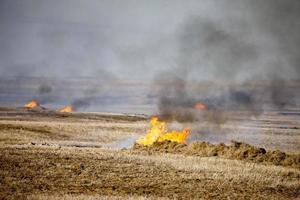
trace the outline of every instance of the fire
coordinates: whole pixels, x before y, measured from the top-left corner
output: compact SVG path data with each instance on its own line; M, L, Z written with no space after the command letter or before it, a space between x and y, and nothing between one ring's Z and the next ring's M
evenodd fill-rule
M59 110L59 112L70 113L70 112L74 112L74 108L71 106L67 106Z
M197 102L194 106L195 109L200 110L205 110L207 108L205 104L201 102Z
M151 128L147 134L143 137L137 140L137 143L141 145L148 146L152 145L153 143L157 141L157 142L170 141L179 143L184 144L186 143L186 140L190 133L190 129L187 128L180 132L181 131L174 131L168 132L166 126L166 122L162 121L159 121L157 117L152 117L150 121L151 127Z
M30 101L24 105L25 108L32 109L37 107L40 106L39 102L35 100L31 100L33 101Z

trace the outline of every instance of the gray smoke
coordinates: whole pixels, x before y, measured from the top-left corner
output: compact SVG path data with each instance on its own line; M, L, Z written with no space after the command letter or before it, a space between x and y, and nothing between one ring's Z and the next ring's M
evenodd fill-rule
M37 89L37 93L35 97L33 98L37 100L38 100L39 103L44 104L49 103L55 101L55 96L53 95L55 91L54 92L53 86L50 85L52 84L46 83L41 83Z
M112 73L108 72L104 70L98 70L95 74L96 78L97 77L98 81L94 82L92 82L88 79L80 84L84 86L84 88L74 92L74 93L71 97L70 102L71 100L71 104L75 110L83 110L97 103L97 101L100 97L103 92L106 92L112 90L112 88L116 85L121 84L118 82L120 82L116 75Z
M293 89L290 85L286 80L277 79L273 79L270 85L270 89L272 104L278 108L282 109L288 106L292 106L295 107L296 105L296 100L297 98L296 93L299 91Z
M158 108L160 113L160 117L167 120L188 121L194 121L194 115L192 110L194 105L197 102L189 96L186 90L186 81L180 77L179 77L174 74L167 74L163 73L155 79L156 86L157 84L159 95L158 104Z
M75 100L71 100L72 102L71 104L73 108L77 111L77 110L81 110L87 108L93 104L93 102L97 97L97 93L101 92L100 91L100 88L96 89L97 88L89 88L88 91L83 91L83 95L80 95L82 96L74 99Z
M38 93L41 94L46 94L51 93L53 89L52 88L50 85L44 84L42 86L41 84L39 88L38 89Z
M231 89L228 91L217 91L219 94L212 97L207 96L202 100L200 94L196 94L195 91L188 90L187 86L190 76L195 76L206 68L215 74L215 79L227 80L230 76L235 77L243 63L256 58L257 54L253 45L245 42L238 37L231 34L214 22L198 17L194 17L187 20L183 27L181 34L179 36L179 56L177 60L177 67L172 71L167 74L176 74L172 77L168 77L164 76L165 79L169 80L167 84L162 84L160 89L159 108L161 116L168 119L183 121L196 120L196 113L193 106L200 100L209 106L210 109L221 109L236 106L236 104L249 105L252 103L252 97L244 91L236 91Z
M83 87L80 83L87 84L80 78L89 77L103 79L103 76L98 76L96 72L100 70L116 75L122 80L136 80L143 84L159 79L163 84L156 84L160 113L173 118L194 118L193 103L200 101L206 103L210 109L219 110L238 108L258 111L266 107L285 108L299 104L296 86L291 87L291 80L299 80L300 72L300 33L300 8L298 0L226 0L222 1L200 0L191 0L186 3L181 0L151 1L142 0L114 1L88 1L84 2L77 0L44 1L32 0L17 1L1 0L0 5L0 76L51 77L60 80L61 85L41 81L35 87L33 97L41 98L42 102L56 101L60 95L66 98L61 102L77 105L83 109L99 102L99 94L109 91L90 83ZM0 101L10 102L13 97L5 99L10 92L5 83L1 82L0 89L6 93L0 94ZM14 91L23 91L22 82L15 78L15 85L22 89ZM80 80L74 87L64 85L75 79ZM70 91L65 87L71 87ZM145 96L143 92L140 96Z
M288 106L295 106L297 99L296 95L299 91L293 89L289 80L291 77L296 80L300 80L300 19L300 1L294 0L284 1L277 0L273 1L260 1L256 4L252 4L258 14L256 17L258 21L258 25L266 32L267 32L279 49L278 57L273 61L273 70L270 74L271 84L269 89L272 102L276 107L281 108Z
M300 8L300 2L296 0L284 1L228 1L228 6L241 7L245 13L246 18L240 13L240 19L231 22L224 19L220 21L198 16L189 17L183 25L178 37L179 43L179 54L176 67L170 70L167 74L175 74L167 84L161 84L158 107L162 116L180 121L186 116L187 121L197 117L195 112L192 108L194 103L201 100L206 103L211 110L245 109L257 114L262 111L265 105L278 109L285 107L295 106L296 97L295 93L299 91L290 87L290 80L299 80L300 76ZM212 81L213 93L209 92L199 94L194 90L189 90L186 86L198 79L197 75L200 77L205 76ZM183 113L182 108L185 108Z

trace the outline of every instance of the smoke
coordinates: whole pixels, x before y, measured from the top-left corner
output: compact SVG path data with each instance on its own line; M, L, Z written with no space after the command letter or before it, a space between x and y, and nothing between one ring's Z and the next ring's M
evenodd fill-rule
M293 82L289 81L291 79L300 80L300 50L299 52L300 44L300 21L299 23L300 15L300 2L292 0L290 1L277 1L272 1L260 2L253 6L256 11L261 13L256 16L259 21L259 25L264 31L268 33L278 48L278 52L277 58L273 62L273 70L270 74L271 83L269 88L271 101L274 106L280 109L288 107L295 107L298 98L296 94L300 92L293 86Z
M100 91L100 87L99 89L94 88L90 88L86 91L83 91L83 95L74 100L73 99L71 104L72 106L75 110L81 110L87 108L93 104L93 101L97 99L97 93L101 92Z
M71 96L70 102L71 100L71 104L75 110L83 110L97 103L97 100L101 98L101 94L103 93L107 93L107 91L111 91L116 85L120 84L120 81L118 77L114 74L110 72L103 70L97 70L97 72L95 72L95 76L97 77L97 81L92 81L88 79L84 81L80 84L84 86L81 90L74 91L76 92Z
M269 90L272 104L279 109L287 107L292 107L296 105L297 98L296 94L300 91L295 90L289 80L293 79L298 81L300 78L300 26L300 2L296 0L282 1L276 0L274 1L258 1L252 4L256 19L260 28L270 37L277 48L278 54L277 52L276 57L270 64L274 67L270 73L269 71L270 86Z
M52 87L50 85L45 84L41 85L38 89L38 93L41 94L47 94L52 92Z
M247 105L252 103L252 99L249 95L242 91L235 91L231 89L228 91L214 91L221 94L216 94L212 97L205 97L205 99L201 99L202 94L198 94L194 91L187 88L188 82L190 77L195 77L198 73L207 69L213 73L216 80L225 80L231 76L235 77L244 62L253 59L257 56L254 45L249 44L246 42L224 30L214 22L198 17L188 18L179 35L179 56L177 59L177 66L166 74L176 74L170 77L164 76L164 79L168 80L167 84L161 84L159 91L159 110L162 117L182 121L189 121L197 119L194 105L199 101L204 101L210 109L216 109L232 107L236 104Z
M217 20L213 18L198 16L188 17L180 29L177 37L179 42L178 55L175 67L167 72L167 74L177 74L173 76L164 76L168 84L160 84L158 107L161 115L171 119L180 120L194 120L198 114L192 109L194 103L201 100L206 103L211 110L219 110L237 109L248 110L251 114L259 114L265 106L278 109L295 106L297 90L291 88L289 83L300 78L300 48L300 2L296 0L289 1L230 1L224 6L224 10L231 6L244 8L241 13L234 13L241 18L230 20L224 14L224 20ZM200 79L211 81L213 92L204 91L201 95L196 90L192 90L187 86ZM161 76L161 72L156 76Z
M160 113L160 117L170 120L185 121L190 121L194 120L194 115L192 111L194 104L197 102L189 96L186 90L186 81L180 77L179 77L174 74L167 74L163 73L158 76L155 81L156 85L158 88L159 95L158 104L158 108ZM166 79L167 77L167 81L165 81Z
M46 83L43 81L39 86L37 89L36 93L36 97L35 95L34 99L38 100L39 103L43 104L50 103L55 101L55 96L54 94L55 92L52 85L50 83Z
M96 73L99 69L118 76L119 80L130 80L135 79L148 84L155 75L154 81L160 80L161 84L156 84L160 113L171 118L186 118L194 120L197 116L192 108L194 103L201 101L207 104L209 109L220 110L236 108L252 110L256 112L266 107L287 108L298 103L295 88L291 88L290 80L299 80L300 74L300 33L300 4L298 0L247 0L243 1L235 0L214 1L208 0L191 0L185 4L181 0L163 1L129 0L125 2L97 1L86 2L62 0L56 4L50 1L39 2L35 0L19 1L1 0L0 7L0 71L3 76L52 77L58 78L63 85L40 81L34 89L32 96L46 103L56 101L59 96L64 96L63 103L73 104L81 109L85 109L99 102L100 95L108 91L107 86L114 82L114 78L106 83L91 84L81 81L79 77L92 77L101 80L106 77ZM8 91L4 82L1 91L5 91L0 98L7 98ZM243 83L256 82L250 87L245 87ZM262 79L270 82L261 84ZM206 89L198 89L195 85L201 88L205 85ZM77 84L71 80L79 79ZM23 92L21 83L19 91Z
M71 79L67 79L63 80L59 78L47 78L27 77L17 78L17 80L13 79L2 80L0 85L4 87L0 89L2 92L3 90L3 95L8 95L12 94L13 99L16 95L20 93L24 96L19 95L18 99L21 104L30 100L34 99L38 101L43 106L56 108L61 107L68 105L72 105L75 110L79 111L83 111L91 107L95 107L97 103L98 104L103 103L102 98L121 84L117 76L109 72L103 70L99 70L94 73L95 77L85 77L87 78L80 77ZM19 84L15 84L19 82Z
M253 8L255 20L257 21L258 27L262 29L271 38L273 43L275 43L278 49L278 57L274 59L274 69L282 70L282 64L286 72L282 71L276 72L270 75L275 75L280 78L286 79L290 76L295 79L299 79L300 75L300 71L299 67L300 63L300 53L299 49L300 41L300 24L299 20L300 16L300 2L296 0L283 1L277 0L273 1L270 0L266 1L256 1L255 3L251 4ZM294 73L294 75L290 74Z
M223 29L221 25L211 20L199 17L192 17L186 21L181 34L179 37L179 42L180 46L179 49L180 55L178 58L178 67L188 68L190 72L194 72L196 76L204 71L204 75L210 75L209 79L226 80L229 78L235 78L239 72L249 66L245 65L251 60L255 60L257 56L256 46L245 41L240 37Z
M284 108L288 106L292 106L295 107L296 105L296 98L295 91L293 91L291 87L286 80L275 79L273 80L272 81L270 87L271 98L272 102L273 105L280 109Z

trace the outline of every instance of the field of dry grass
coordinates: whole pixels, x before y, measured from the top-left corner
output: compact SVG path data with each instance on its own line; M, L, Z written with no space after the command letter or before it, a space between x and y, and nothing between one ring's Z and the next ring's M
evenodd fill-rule
M245 160L226 159L215 156L203 156L180 154L175 152L169 153L162 151L153 153L131 149L130 145L132 145L135 139L145 134L148 128L148 122L146 116L135 116L104 114L86 114L82 113L66 114L51 112L30 112L20 109L7 109L1 108L0 116L0 199L14 199L18 198L37 199L156 199L287 199L300 199L300 168L290 166L277 166L271 163L256 163ZM256 127L255 134L247 138L259 138L259 131L262 130L262 137L271 137L273 141L263 146L268 149L278 149L299 155L299 121L283 117L280 125L280 115L267 119L273 123L243 122L242 128ZM204 124L186 124L182 126L190 126L196 130L201 127L205 130ZM267 126L290 127L281 132L275 129L260 126ZM233 126L234 122L223 125L227 127ZM174 123L173 127L179 127L182 125ZM192 137L205 137L202 135L196 135ZM239 135L235 137L246 137L246 135ZM268 135L268 130L274 133ZM285 124L284 120L290 120Z

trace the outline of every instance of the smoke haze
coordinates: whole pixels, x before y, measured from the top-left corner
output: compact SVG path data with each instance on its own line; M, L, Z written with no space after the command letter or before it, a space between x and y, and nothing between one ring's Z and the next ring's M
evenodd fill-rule
M237 106L254 111L263 110L268 103L277 108L292 106L299 106L299 88L293 81L300 80L300 2L296 0L247 0L243 1L233 0L218 1L204 0L168 0L164 1L108 0L97 1L65 0L44 1L32 0L17 1L1 0L0 5L0 77L44 77L57 80L60 84L46 81L42 78L25 98L37 97L43 103L50 103L57 100L60 96L67 96L61 104L71 104L84 109L96 104L107 102L117 102L111 99L123 98L125 102L130 92L143 104L156 104L161 114L175 119L179 118L194 119L193 105L199 101L206 103L210 109L229 109ZM8 95L9 91L7 85L12 83L24 93L21 78L11 78L8 84L3 78L1 84L1 102L9 102L16 97ZM65 81L69 82L76 79L80 81L66 88ZM138 83L133 87L127 87L130 80ZM99 81L91 83L88 78ZM127 104L132 104L133 100L128 100Z

